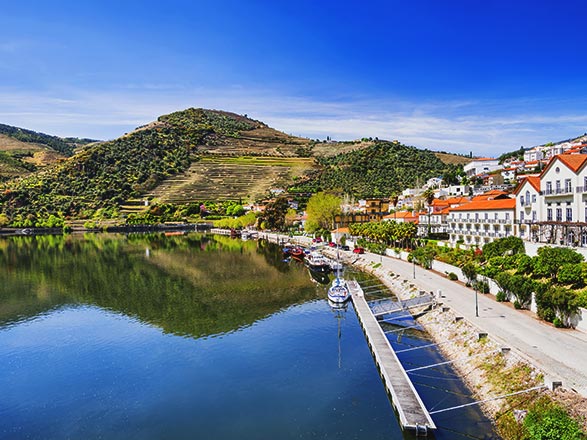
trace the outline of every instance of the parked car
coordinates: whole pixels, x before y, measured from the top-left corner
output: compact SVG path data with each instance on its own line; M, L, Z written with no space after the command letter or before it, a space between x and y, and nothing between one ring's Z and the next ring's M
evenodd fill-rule
M343 245L342 247L341 245L341 249L344 251L349 251L350 249L351 248L347 245Z
M329 242L328 245L330 247L336 248L334 247L336 247L336 243L332 242Z
M323 241L321 237L317 237L313 239L312 242L315 243L321 243Z
M360 254L364 254L365 252L364 248L360 247L356 247L353 249L353 253Z

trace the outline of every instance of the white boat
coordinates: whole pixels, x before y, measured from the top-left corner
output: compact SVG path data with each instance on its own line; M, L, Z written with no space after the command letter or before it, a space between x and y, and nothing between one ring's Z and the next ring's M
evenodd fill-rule
M350 297L350 292L347 283L344 279L337 276L333 281L331 285L328 290L328 300L336 304L341 304L346 302Z
M320 253L316 251L312 251L305 255L305 262L310 270L321 272L328 272L331 270L329 262L327 258Z
M337 304L341 304L346 302L350 297L350 293L349 288L346 281L341 275L342 271L342 265L339 260L339 255L337 249L337 258L336 263L337 265L336 276L328 290L328 297L329 301Z

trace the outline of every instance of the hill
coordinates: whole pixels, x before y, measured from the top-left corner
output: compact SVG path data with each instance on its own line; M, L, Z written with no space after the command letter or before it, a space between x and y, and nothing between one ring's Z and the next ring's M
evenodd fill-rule
M319 171L305 181L291 188L292 191L309 192L314 192L322 190L335 190L358 197L387 197L394 193L399 193L405 188L414 186L418 182L423 183L431 177L438 177L457 166L448 165L438 158L434 152L404 145L398 142L376 141L364 148L328 157L320 157L316 160L321 166Z
M21 224L25 218L34 224L34 219L52 214L61 217L84 218L91 217L100 209L100 215L117 216L121 207L133 205L132 211L140 210L145 198L177 204L210 200L253 200L266 197L272 187L289 188L295 192L312 192L319 189L344 191L356 196L387 196L430 176L436 176L452 166L444 163L433 152L404 146L398 143L364 139L360 141L324 143L287 135L249 117L222 111L190 108L163 116L113 141L86 144L70 157L42 170L6 183L0 194L0 211ZM47 153L47 143L34 146L30 141L28 147ZM27 132L31 139L40 139Z
M63 138L7 125L0 123L0 181L7 180L19 176L25 175L45 166L54 164L68 156L72 155L75 148L97 141L87 139Z

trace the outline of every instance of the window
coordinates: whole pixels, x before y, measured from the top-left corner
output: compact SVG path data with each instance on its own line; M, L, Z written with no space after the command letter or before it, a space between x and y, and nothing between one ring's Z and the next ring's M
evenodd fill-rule
M566 208L566 221L571 222L572 220L572 208Z
M498 213L494 213L494 219L497 220L498 218Z
M551 194L552 192L552 183L549 181L547 181L546 184L546 194Z
M565 192L568 193L572 192L571 185L571 179L565 179Z
M489 214L486 212L484 215L485 220L487 220L489 218Z
M562 208L556 208L556 221L562 221Z
M522 211L524 210L520 211L520 222L523 222L524 220L524 211Z
M555 185L555 190L558 195L561 191L561 182L560 180L556 180Z
M552 221L553 218L552 213L552 208L547 208L547 221Z
M511 213L507 212L505 214L505 219L506 221L510 220L510 214Z
M537 219L537 214L535 210L533 210L532 213L532 221L536 221Z
M520 205L523 206L525 205L525 200L523 196L520 196Z
M533 194L532 197L532 203L535 203L536 201L536 194Z
M530 203L530 195L529 191L526 191L525 198L525 202L528 206Z

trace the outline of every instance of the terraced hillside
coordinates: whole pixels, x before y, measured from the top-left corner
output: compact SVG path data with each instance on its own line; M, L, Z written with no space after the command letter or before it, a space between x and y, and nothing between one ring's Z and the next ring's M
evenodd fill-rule
M271 188L288 186L296 178L304 175L315 167L314 160L310 158L244 157L214 157L208 156L192 164L186 172L169 178L145 196L172 203L183 203L206 200L254 200L265 197Z

